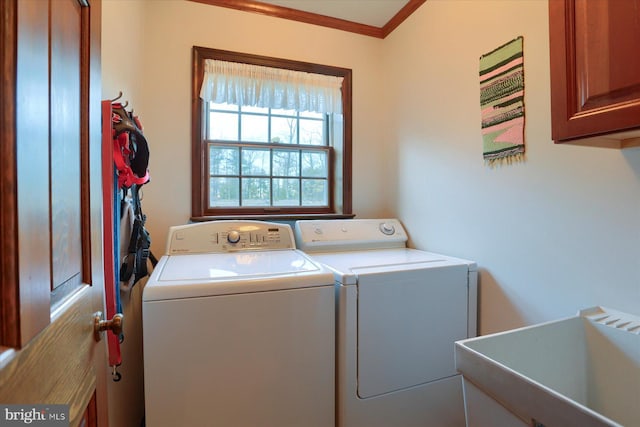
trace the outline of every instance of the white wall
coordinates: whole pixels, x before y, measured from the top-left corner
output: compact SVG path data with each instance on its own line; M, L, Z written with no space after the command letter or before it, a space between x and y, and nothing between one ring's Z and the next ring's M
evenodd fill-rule
M413 244L420 248L476 260L480 268L480 326L483 334L575 314L581 308L599 304L634 313L640 313L640 149L618 150L553 144L550 138L550 87L547 0L429 0L384 41L383 63L389 83L386 94L394 120L386 136L397 145L397 214L410 232ZM524 36L526 143L526 162L492 169L483 164L480 125L478 62L481 55L520 35Z
M139 1L117 0L103 0L102 15L102 43L101 47L103 99L115 99L122 90L123 96L118 102L129 102L127 109L133 109L136 114L140 112L138 105L143 97L142 88L139 83L143 79L145 67L142 59L143 51L142 37L144 33L145 17L144 3Z

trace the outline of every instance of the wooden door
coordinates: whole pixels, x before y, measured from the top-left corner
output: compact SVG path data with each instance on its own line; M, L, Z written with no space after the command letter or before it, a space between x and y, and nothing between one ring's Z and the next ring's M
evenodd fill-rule
M106 358L104 340L98 343L94 340L93 313L103 311L102 213L100 144L101 140L100 77L100 0L2 0L0 28L2 79L0 86L0 142L0 298L0 404L68 404L70 425L106 425Z

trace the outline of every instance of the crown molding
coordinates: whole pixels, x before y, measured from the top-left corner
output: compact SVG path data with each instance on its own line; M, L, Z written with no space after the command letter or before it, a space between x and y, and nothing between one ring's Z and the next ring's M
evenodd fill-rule
M378 27L304 11L284 7L252 0L188 0L190 1L209 5L223 7L275 17L331 28L377 38L384 39L427 0L411 0L382 27Z

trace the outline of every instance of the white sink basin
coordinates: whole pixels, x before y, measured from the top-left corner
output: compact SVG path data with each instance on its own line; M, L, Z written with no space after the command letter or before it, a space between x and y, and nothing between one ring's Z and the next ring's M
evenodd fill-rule
M580 311L577 316L511 331L458 341L455 346L456 368L463 375L467 421L468 427L493 425L508 426L584 427L595 426L640 426L640 317L601 307Z

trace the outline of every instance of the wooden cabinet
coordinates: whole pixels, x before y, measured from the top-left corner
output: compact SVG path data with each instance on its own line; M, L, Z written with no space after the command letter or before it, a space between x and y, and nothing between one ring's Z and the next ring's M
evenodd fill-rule
M626 147L640 145L640 0L549 0L551 83L552 138L557 142L574 141L578 139L598 146L601 140L617 141L612 146Z

